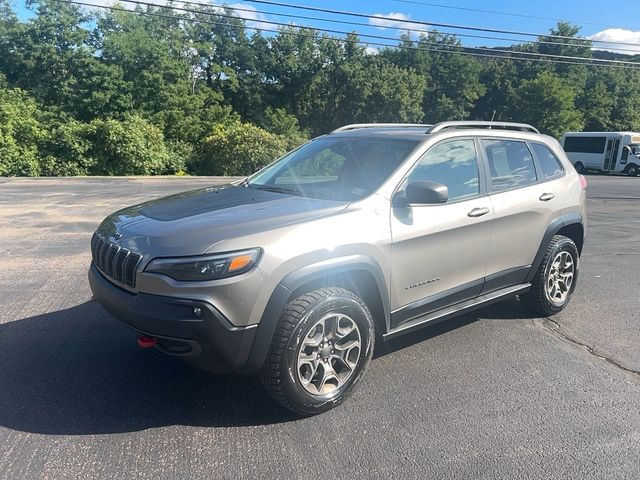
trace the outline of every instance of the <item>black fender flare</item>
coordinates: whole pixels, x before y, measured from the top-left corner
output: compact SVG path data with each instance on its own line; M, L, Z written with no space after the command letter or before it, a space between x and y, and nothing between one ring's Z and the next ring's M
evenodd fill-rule
M278 284L274 290L268 302L257 329L254 342L246 364L238 370L238 373L247 374L254 374L260 371L268 353L278 322L288 303L296 291L308 284L325 278L343 275L359 271L363 271L372 275L375 281L384 311L386 329L388 330L390 317L389 294L382 270L376 261L366 255L351 255L335 258L305 266L288 274Z
M533 279L543 259L547 247L554 235L555 235L564 227L575 224L583 225L583 216L579 213L571 212L555 218L551 221L546 230L536 255L529 271L525 279L525 283L530 283Z

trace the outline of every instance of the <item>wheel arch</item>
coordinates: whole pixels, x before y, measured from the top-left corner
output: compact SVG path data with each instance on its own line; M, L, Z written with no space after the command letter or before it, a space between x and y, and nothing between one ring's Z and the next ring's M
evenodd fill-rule
M382 335L388 331L390 315L388 291L382 270L374 259L361 255L353 255L308 265L288 274L277 286L268 302L257 331L252 349L247 363L240 373L257 373L262 366L266 357L276 328L281 315L288 303L299 296L319 288L332 286L344 288L356 294L367 304L373 318L377 334Z
M554 235L562 235L567 237L574 241L578 250L579 255L581 255L584 242L584 228L582 215L578 213L568 213L552 220L547 228L525 281L530 283L535 275L543 259L547 247Z

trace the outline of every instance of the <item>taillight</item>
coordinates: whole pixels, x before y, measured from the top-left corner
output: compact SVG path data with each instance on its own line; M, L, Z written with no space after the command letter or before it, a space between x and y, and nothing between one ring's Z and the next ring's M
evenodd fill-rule
M587 181L584 175L579 175L580 184L583 190L586 190L587 188Z

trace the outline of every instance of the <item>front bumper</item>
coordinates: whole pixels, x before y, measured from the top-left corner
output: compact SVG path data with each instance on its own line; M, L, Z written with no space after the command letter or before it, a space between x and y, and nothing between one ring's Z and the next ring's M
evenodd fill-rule
M111 314L134 329L158 340L157 348L165 353L179 358L186 363L196 368L218 374L235 372L242 373L253 373L245 368L253 346L257 328L257 324L246 327L234 327L213 305L201 301L142 293L133 294L118 287L106 279L92 263L88 273L89 283L95 299ZM200 315L194 314L194 308L200 308Z

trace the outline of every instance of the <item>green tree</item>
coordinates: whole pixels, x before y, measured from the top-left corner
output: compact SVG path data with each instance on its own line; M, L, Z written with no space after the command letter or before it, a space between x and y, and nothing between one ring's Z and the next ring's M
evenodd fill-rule
M36 9L36 16L9 32L3 42L3 68L9 84L27 90L44 105L69 106L71 97L76 87L78 76L85 73L78 71L78 61L89 58L94 53L87 43L90 32L81 26L90 19L77 6L56 2L52 0L28 0L27 5Z
M558 75L547 71L542 71L535 79L523 81L518 89L518 95L515 100L517 105L515 109L520 120L538 127L541 131L557 138L561 136L563 132L581 130L584 124L581 112L575 106L575 93L573 88L565 83Z
M586 83L585 88L581 90L576 102L577 106L584 113L585 129L592 131L608 131L614 127L611 119L615 103L615 99L609 90L604 80L598 77L597 72L593 72Z
M431 123L447 120L460 120L468 118L478 100L485 92L485 87L479 80L481 65L475 58L454 53L445 53L441 51L430 53L431 61L429 67L430 81L424 94L423 107L426 119ZM426 36L422 35L417 44L418 48L435 48L442 50L455 52L460 45L459 38L433 31Z
M615 87L615 101L612 112L612 130L621 130L640 131L640 76L637 71L626 71L623 73L618 72L617 81Z
M38 118L39 109L34 99L29 97L27 93L19 89L12 89L0 88L0 176L37 176L39 171L38 154L38 145L47 133Z
M297 118L291 114L287 113L285 109L268 107L264 113L263 127L270 132L281 136L285 139L287 150L290 150L294 148L308 140L308 132L300 129Z

